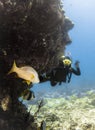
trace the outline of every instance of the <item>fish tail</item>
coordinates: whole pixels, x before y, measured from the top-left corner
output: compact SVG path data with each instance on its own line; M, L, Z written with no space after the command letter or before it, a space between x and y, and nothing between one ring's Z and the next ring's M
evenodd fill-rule
M9 74L14 73L12 72L16 72L16 68L17 68L15 60L14 61L13 65L11 69L8 73Z

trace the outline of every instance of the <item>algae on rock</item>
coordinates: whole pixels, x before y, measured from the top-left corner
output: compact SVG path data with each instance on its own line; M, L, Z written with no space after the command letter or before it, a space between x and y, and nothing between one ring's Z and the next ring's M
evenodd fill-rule
M26 112L27 108L18 101L18 98L24 90L30 87L31 87L22 82L22 79L17 78L16 79L15 74L7 75L7 74L10 69L12 65L14 60L16 61L18 67L22 66L27 65L31 66L36 69L39 74L43 73L55 66L57 66L59 56L64 53L65 45L66 45L71 42L71 41L68 35L68 31L73 27L73 23L67 18L65 17L64 12L61 7L61 3L60 0L0 0L0 103L2 107L0 107L0 129L5 130L5 129L9 130L14 129L18 130L32 128L32 126L29 127L29 124L34 121L33 117L29 118L29 113ZM36 128L33 127L33 130L37 129ZM5 101L7 98L7 102Z

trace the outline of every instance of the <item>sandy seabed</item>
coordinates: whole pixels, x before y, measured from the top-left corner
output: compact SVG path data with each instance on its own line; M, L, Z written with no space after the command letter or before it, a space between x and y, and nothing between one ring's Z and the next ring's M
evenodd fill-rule
M40 109L36 116L35 117L35 121L38 125L38 128L43 120L46 122L46 130L95 130L95 92L91 91L88 91L85 96L81 97L80 98L75 95L70 96L68 99L64 98L45 98L44 101L43 105ZM34 115L38 108L38 104L36 104L30 105L29 103L28 108L28 112L31 109L30 113L33 115ZM38 102L39 104L39 101Z

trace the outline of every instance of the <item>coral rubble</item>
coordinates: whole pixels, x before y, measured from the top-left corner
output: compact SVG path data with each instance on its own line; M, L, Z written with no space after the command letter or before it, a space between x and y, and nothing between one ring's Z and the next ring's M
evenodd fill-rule
M39 127L43 119L46 123L46 130L95 130L95 97L95 93L92 92L87 94L83 97L78 98L78 97L74 95L70 96L70 99L68 100L64 98L48 98L44 99L44 102L47 102L42 107L39 112L36 116L35 119L35 121ZM32 104L31 106L29 103L28 108L29 111L31 107L31 115L34 115L37 109L37 105L36 104L34 105Z

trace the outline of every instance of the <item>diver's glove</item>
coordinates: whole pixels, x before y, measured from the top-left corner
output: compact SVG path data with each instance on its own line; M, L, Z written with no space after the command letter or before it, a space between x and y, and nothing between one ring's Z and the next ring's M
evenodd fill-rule
M81 62L77 61L75 63L75 67L78 68L79 68L79 63Z

